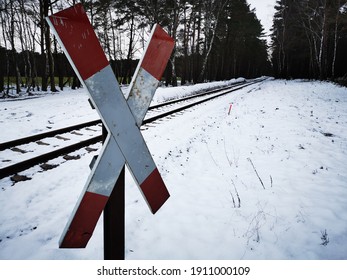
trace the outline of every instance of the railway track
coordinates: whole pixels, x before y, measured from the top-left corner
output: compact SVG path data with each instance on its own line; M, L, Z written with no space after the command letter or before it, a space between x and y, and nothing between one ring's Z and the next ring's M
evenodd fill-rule
M98 150L95 148L91 148L90 146L102 141L102 124L101 120L94 120L92 121L83 123L63 128L9 141L4 143L0 143L0 179L13 175L37 165L41 165L42 170L50 169L49 165L45 165L46 162L55 158L66 155L82 148L86 148L88 152ZM263 81L265 79L256 79L251 81L235 84L225 87L207 91L183 98L174 100L149 107L149 109L143 122L143 125L149 124L166 117L221 96L241 89ZM11 158L17 158L15 163Z

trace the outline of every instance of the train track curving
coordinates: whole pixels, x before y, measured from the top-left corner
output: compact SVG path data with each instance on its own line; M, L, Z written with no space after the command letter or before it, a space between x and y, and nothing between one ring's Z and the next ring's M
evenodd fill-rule
M99 119L91 121L26 137L2 143L0 143L1 161L6 166L0 166L0 179L11 176L12 179L18 173L37 165L41 165L42 169L46 169L44 163L58 157L63 156L80 149L85 148L102 141L102 121ZM197 105L263 81L265 79L256 79L251 81L234 84L226 87L206 91L183 98L170 101L156 105L150 106L143 123L145 125L174 114L180 112ZM6 157L15 157L18 161L14 162ZM89 151L97 150L90 147Z

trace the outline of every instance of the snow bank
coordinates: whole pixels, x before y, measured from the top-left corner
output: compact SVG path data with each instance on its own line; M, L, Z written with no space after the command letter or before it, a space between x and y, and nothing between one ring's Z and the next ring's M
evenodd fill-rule
M347 259L347 176L346 172L347 152L347 89L323 82L270 80L241 90L200 105L168 119L142 127L142 132L171 194L170 198L155 216L151 214L131 176L126 173L126 259ZM24 172L31 180L14 184L8 178L0 180L0 259L103 259L102 223L101 219L86 249L57 249L60 235L90 172L88 165L94 154L82 149L74 153L80 155L82 159L76 161L60 158L53 161L60 166L41 173L38 166ZM33 100L0 103L0 128L10 136L1 134L1 141L45 129L49 126L63 126L97 117L89 106L84 92L74 93L64 93ZM158 95L183 95L181 88L158 89ZM230 103L233 109L228 115Z

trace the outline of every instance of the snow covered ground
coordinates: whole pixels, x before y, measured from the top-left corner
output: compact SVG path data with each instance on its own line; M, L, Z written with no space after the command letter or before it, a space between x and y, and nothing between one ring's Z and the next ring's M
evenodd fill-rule
M188 110L175 116L142 127L142 132L170 192L171 197L155 216L151 214L130 175L126 174L126 259L347 259L347 89L325 82L268 80ZM98 153L82 149L73 153L81 155L81 160L67 160L60 158L54 160L58 167L41 173L38 166L21 173L32 179L14 184L9 178L0 180L0 259L103 259L102 218L99 223L86 249L58 249L58 240L89 174L89 164L93 155ZM0 142L97 118L97 113L90 108L85 90L70 91L19 101L0 101ZM183 95L193 90L187 87L174 88L160 88L155 95L155 102L161 102L173 95ZM1 167L8 163L0 162ZM229 116L230 103L232 108Z

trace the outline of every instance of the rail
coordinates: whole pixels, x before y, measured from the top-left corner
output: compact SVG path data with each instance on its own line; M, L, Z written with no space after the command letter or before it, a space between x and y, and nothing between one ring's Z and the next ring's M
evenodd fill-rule
M264 79L257 79L252 81L241 84L238 83L230 86L203 92L192 96L174 100L149 107L149 111L161 109L164 111L144 119L143 125L147 124L192 107L230 93L260 82L264 81ZM98 135L88 139L60 148L54 150L10 165L0 168L0 179L4 178L25 170L39 164L46 162L50 160L96 143L102 141L102 135ZM101 120L94 120L91 121L59 129L38 134L2 143L0 143L0 151L13 148L17 146L34 142L50 137L54 137L61 134L96 125L101 124ZM184 104L173 109L169 107L177 103L184 103ZM170 108L166 110L162 108Z

